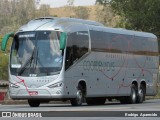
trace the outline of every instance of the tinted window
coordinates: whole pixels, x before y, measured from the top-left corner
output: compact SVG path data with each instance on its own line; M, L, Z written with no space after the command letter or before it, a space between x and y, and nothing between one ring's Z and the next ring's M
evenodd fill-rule
M143 37L135 36L131 43L131 51L130 52L135 54L142 55L157 55L157 50L158 52L157 47L155 44L158 42L156 42L151 38Z
M124 52L128 52L129 48L129 42L128 38L130 37L126 36L112 33L110 33L99 31L95 31L91 30L90 32L91 36L91 47L93 51L99 51L108 52L119 53Z
M129 41L129 36L127 36L111 33L112 34L107 33L108 37L109 35L111 40L110 45L110 52L115 53L125 53L129 51L129 46L130 48L129 44L130 46Z
M93 51L109 51L110 46L109 45L109 40L111 39L110 36L107 35L106 32L96 31L91 30L90 32L91 38L91 47Z
M70 68L68 67L70 66L77 60L82 57L82 56L88 52L89 45L89 41L88 32L86 31L80 31L78 32L69 33L68 36L67 42L66 57L66 69Z

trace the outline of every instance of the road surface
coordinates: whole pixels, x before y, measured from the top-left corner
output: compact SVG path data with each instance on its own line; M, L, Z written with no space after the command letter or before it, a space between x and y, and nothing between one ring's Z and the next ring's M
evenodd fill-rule
M70 120L71 119L70 117L74 118L75 117L79 117L75 119L78 120L84 119L88 120L92 119L99 120L104 120L111 117L112 120L120 120L120 119L122 116L124 120L131 119L131 120L136 118L134 117L139 117L143 120L144 119L143 116L145 117L145 120L147 119L150 120L151 118L150 117L155 120L159 120L160 116L160 99L155 99L157 100L146 100L144 103L140 104L121 104L118 102L106 102L106 104L105 105L93 106L88 106L85 104L81 105L83 106L74 107L69 104L41 104L40 107L30 107L30 106L26 104L20 105L0 105L0 116L2 116L2 112L3 112L3 116L5 116L7 111L8 112L12 114L10 115L13 117L42 117L41 119L43 120L43 117L47 117L47 120L49 120L53 117L59 120L60 120L64 118L66 120L66 119ZM17 118L13 118L11 119L20 120ZM3 119L7 119L1 117L0 120ZM26 119L24 118L23 118L24 120Z

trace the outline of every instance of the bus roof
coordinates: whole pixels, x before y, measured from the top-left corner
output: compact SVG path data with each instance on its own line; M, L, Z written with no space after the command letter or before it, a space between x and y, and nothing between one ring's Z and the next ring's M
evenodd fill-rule
M90 30L102 31L105 32L121 34L126 35L131 35L140 36L144 37L157 38L154 34L145 32L140 32L131 30L127 30L123 28L114 28L106 27L102 24L101 23L89 20L78 19L74 18L66 18L50 17L40 17L42 18L37 18L28 22L28 23L20 28L19 31L28 31L45 30L58 30L62 31L66 28L65 27L71 26L69 25L82 24L82 25L84 24L88 26Z
M65 18L49 17L40 17L42 18L37 18L28 22L28 23L20 28L19 31L34 31L40 29L44 28L42 29L46 30L44 29L50 29L48 28L52 29L58 25L62 24L73 23L73 24L78 23L89 25L96 26L103 26L103 24L93 21L89 20L78 19L74 18Z
M158 38L152 33L145 32L139 31L129 30L122 28L118 28L104 27L98 26L100 27L96 26L98 27L94 26L89 26L90 31L91 30L100 31L106 32L119 34L126 35L131 35L145 37L154 38Z

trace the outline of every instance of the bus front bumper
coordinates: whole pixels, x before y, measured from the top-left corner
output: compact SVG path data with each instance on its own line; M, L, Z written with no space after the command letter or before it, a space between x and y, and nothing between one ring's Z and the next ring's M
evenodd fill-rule
M37 89L39 90L35 89L28 89L30 90L23 89L19 89L21 90L16 91L18 90L13 90L9 92L11 98L16 100L17 98L17 100L20 99L60 99L69 98L73 98L73 96L67 95L64 94L62 90L59 89L51 90L50 91L46 89Z

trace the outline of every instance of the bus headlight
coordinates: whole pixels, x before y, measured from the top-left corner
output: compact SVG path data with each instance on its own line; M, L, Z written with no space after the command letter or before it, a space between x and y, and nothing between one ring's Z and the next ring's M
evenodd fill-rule
M50 88L53 88L60 87L64 84L60 82L47 86Z
M10 82L10 87L15 88L19 88L19 86L15 84L11 83Z

